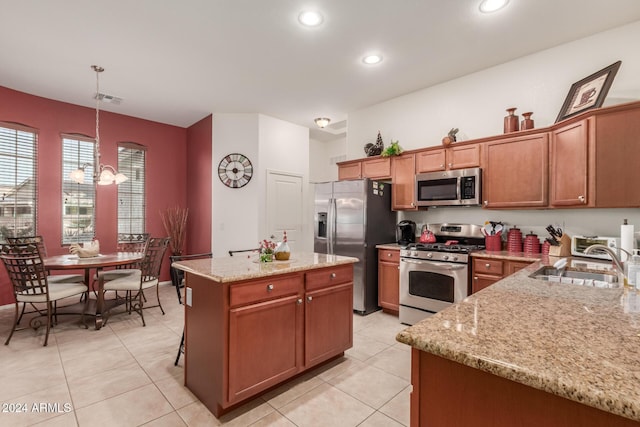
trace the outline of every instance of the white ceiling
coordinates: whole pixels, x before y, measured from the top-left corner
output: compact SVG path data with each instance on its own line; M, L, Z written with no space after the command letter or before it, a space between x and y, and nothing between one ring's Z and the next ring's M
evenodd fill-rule
M2 19L0 27L0 85L44 97L90 107L94 106L95 75L90 66L97 63L107 70L100 76L101 92L125 99L121 105L102 104L104 110L186 127L212 113L262 113L311 128L313 138L328 140L344 133L347 113L373 104L640 19L640 0L511 0L508 7L490 16L478 12L479 0L123 0L94 1L80 0L0 0ZM313 29L303 28L296 20L300 11L313 8L324 13L324 25ZM368 67L361 62L362 55L374 51L383 54L383 63ZM327 132L315 131L314 117L330 117L334 124Z

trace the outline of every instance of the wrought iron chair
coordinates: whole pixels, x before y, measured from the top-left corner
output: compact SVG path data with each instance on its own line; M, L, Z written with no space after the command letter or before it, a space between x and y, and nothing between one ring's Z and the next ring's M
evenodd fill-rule
M184 271L174 268L172 265L170 269L172 283L176 288L179 304L182 304L181 288L183 287ZM204 253L188 255L174 255L170 256L171 265L172 264L177 261L197 259L201 259L212 258L212 252ZM184 327L179 348L174 365L177 366L179 362L180 357L184 352Z
M169 238L150 238L146 246L144 257L140 263L139 268L131 269L131 273L109 281L105 281L105 276L107 272L98 272L99 287L103 292L110 291L121 291L126 292L125 300L127 312L136 311L141 317L144 326L146 326L143 309L155 307L159 307L163 315L165 314L160 301L159 292L159 277L164 256L169 243ZM152 287L156 287L156 293L158 304L152 306L144 307L144 300L143 291ZM111 309L107 309L105 313L105 319L104 324L107 323ZM116 300L120 300L121 298L116 295Z
M31 319L29 326L36 330L42 325L41 317L46 317L46 333L43 346L47 346L49 334L53 321L57 321L57 301L73 296L85 294L89 289L85 284L74 282L62 282L50 283L38 246L33 243L17 243L13 244L5 244L0 247L0 256L6 268L13 289L15 300L15 313L13 327L9 336L4 344L8 345L22 316L19 312L19 304L31 304L39 315ZM46 310L38 309L35 304L46 304ZM86 309L86 302L81 316L84 324L84 313Z
M144 253L150 237L149 233L128 234L124 233L118 233L117 252L135 252ZM119 266L112 270L108 270L104 272L104 280L107 281L116 279L132 273L136 269L140 268L140 264L129 264L127 265ZM97 281L97 274L93 279Z

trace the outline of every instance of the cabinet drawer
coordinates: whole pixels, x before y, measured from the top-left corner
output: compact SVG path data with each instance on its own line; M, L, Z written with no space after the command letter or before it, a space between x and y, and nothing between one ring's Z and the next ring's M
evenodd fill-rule
M302 293L303 287L302 275L296 275L283 278L277 278L269 279L243 284L233 285L230 289L230 305L231 307L263 301L288 295Z
M474 258L473 265L473 274L485 274L502 277L504 273L504 261L497 259Z
M379 257L379 261L383 261L399 263L400 258L399 254L400 250L379 249L378 253Z
M311 271L306 273L306 290L308 291L338 284L349 282L353 281L353 268L352 264L343 266L327 268Z

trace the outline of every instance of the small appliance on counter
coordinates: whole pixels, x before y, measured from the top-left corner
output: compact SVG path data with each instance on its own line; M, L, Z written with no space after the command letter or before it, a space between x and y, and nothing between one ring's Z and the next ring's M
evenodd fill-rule
M587 247L596 244L600 244L615 250L619 247L619 243L620 239L613 237L591 236L573 236L571 240L571 255L576 256L594 258L607 260L611 260L610 256L607 252L597 249L588 254L583 253Z
M396 237L397 243L401 246L406 246L411 243L415 243L416 233L416 222L408 220L404 220L397 223L396 233Z

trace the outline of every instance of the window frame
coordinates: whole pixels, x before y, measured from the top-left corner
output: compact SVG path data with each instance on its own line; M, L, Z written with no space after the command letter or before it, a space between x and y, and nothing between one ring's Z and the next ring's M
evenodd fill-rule
M143 145L133 142L117 142L118 152L118 171L128 177L128 180L118 185L117 225L118 233L127 234L141 234L146 233L146 212L147 202L146 179L147 147ZM123 158L128 153L141 154L142 158L141 161L131 162L127 165ZM137 206L141 206L140 212L133 212ZM124 208L128 206L128 212ZM141 182L141 185L135 185Z
M15 159L15 165L13 177L13 188L17 195L22 183L31 178L31 196L23 199L29 200L31 205L30 213L32 226L32 229L27 229L19 236L36 235L38 230L38 139L39 137L37 129L19 123L0 121L0 128L15 132L12 142L16 142L14 147L9 147L12 138L7 138L7 148L13 148L14 156L7 152L6 157ZM24 171L24 168L18 168L18 159L28 159L32 169L32 174L19 183L19 171ZM19 228L18 217L14 214L27 207L25 206L16 206L21 197L15 197L12 209L14 236L19 237L14 231ZM0 194L0 211L3 219L11 206L3 206L7 194L3 190ZM20 155L20 143L32 144L28 147L31 151L31 157L24 154ZM4 130L0 134L0 157L5 156L2 152ZM33 137L24 139L19 136L23 133L31 134ZM0 242L5 242L4 233L0 232ZM4 185L0 179L0 190ZM0 176L4 176L5 173L0 171ZM7 188L12 187L7 183ZM4 172L7 169L1 168ZM9 179L10 174L6 174ZM0 219L0 223L5 222Z

